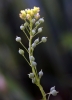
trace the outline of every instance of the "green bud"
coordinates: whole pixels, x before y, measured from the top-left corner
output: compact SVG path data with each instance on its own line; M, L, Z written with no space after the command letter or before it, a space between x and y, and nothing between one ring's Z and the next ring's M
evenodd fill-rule
M48 41L47 40L47 37L42 37L41 41L44 42Z
M34 73L27 74L29 75L29 78L34 78Z

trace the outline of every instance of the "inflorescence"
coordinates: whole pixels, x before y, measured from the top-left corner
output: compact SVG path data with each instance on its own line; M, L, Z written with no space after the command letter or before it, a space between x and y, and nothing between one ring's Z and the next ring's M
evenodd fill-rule
M34 50L38 44L39 45L41 43L45 43L47 41L47 37L42 37L40 41L39 36L38 38L34 40L34 42L32 41L35 36L42 32L43 28L44 27L39 27L41 23L45 22L44 21L44 18L40 18L40 13L39 15L40 9L39 7L34 7L33 9L29 9L21 10L19 16L22 20L24 20L25 23L20 26L20 29L23 31L27 38L29 43L29 47L27 48L25 47L21 40L21 37L18 36L17 35L15 40L20 43L23 47L25 49L24 50L22 49L19 48L19 51L18 51L20 55L22 55L27 62L30 66L32 70L33 71L29 73L28 76L32 81L32 83L37 85L39 88L42 94L42 100L46 100L46 95L48 95L49 93L48 99L49 100L50 95L53 94L51 95L56 96L58 92L55 90L55 86L50 89L50 92L46 94L44 90L43 89L43 88L40 83L40 80L43 75L43 73L42 68L38 74L37 71L37 67L36 69L37 64L35 60L35 57L33 55ZM29 59L26 58L24 53L26 52L24 51L25 50L26 50L29 56ZM27 33L25 31L25 29L27 30L28 34L27 36Z

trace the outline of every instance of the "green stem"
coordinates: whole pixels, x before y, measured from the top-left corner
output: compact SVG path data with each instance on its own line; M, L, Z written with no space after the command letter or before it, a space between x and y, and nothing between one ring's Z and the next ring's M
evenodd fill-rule
M32 68L32 72L34 73L36 81L36 84L40 90L43 98L42 100L46 100L46 95L43 89L43 88L40 83L40 80L36 72L34 67L31 65ZM32 38L34 37L31 36L32 32L31 34L32 30L32 23L30 21L30 33L29 46L29 57L33 55L33 51L31 50ZM31 60L30 63L31 64Z
M24 30L23 31L29 41L29 38Z
M50 96L50 95L49 93L48 100L49 100Z
M26 28L26 29L29 35L29 31L27 27Z
M41 100L46 100L46 96L44 91L43 88L39 82L38 86L40 90L43 97L43 99Z
M20 43L27 52L28 52L27 48L24 46L22 42L20 42Z
M29 62L23 54L23 56L24 58L30 66L31 66Z
M43 42L41 41L36 45L38 45Z
M40 33L38 31L33 37L37 35L38 34Z

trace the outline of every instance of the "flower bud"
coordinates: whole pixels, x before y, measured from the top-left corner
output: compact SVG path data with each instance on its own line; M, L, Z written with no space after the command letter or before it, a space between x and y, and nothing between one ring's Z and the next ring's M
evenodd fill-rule
M40 17L40 14L38 12L34 17L37 19L41 18Z
M42 37L41 40L42 42L46 42L47 41L47 37Z
M26 23L25 21L24 26L27 27L28 25L27 21Z
M35 30L32 30L32 34L34 35L35 34Z
M33 42L37 44L39 42L39 38L38 38Z
M54 96L56 96L58 92L55 90L53 90L49 93L52 94Z
M19 54L24 55L24 50L23 50L19 48L19 52L18 50Z
M35 83L36 81L35 77L33 78L32 79L32 83Z
M55 90L55 86L50 88L50 93L48 94L53 94L51 95L56 96L58 92L58 91Z
M39 73L39 77L40 79L43 75L43 73L42 69Z
M26 14L27 12L27 10L29 9L25 9Z
M55 90L55 86L54 86L50 88L50 91Z
M34 23L35 23L35 19L32 19L31 22Z
M29 21L31 17L30 14L27 14L26 17Z
M32 48L35 48L36 47L36 43L33 43L32 46Z
M32 66L34 67L38 64L36 62L32 61Z
M16 40L17 42L21 42L21 37L16 36Z
M34 78L34 73L27 74L29 75L29 78Z
M39 25L40 24L38 20L35 24L35 25Z
M24 30L24 26L22 24L20 27L21 30Z
M40 10L40 8L38 7L34 7L33 10L34 14L38 13Z
M42 27L40 28L38 28L38 33L42 32Z
M43 20L45 19L41 18L40 17L39 22L43 23L45 21Z
M30 60L33 61L36 59L32 56L30 56Z

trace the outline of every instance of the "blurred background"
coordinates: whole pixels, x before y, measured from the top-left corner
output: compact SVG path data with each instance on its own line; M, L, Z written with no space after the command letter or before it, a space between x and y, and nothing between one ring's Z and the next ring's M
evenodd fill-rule
M33 84L32 84L30 79L29 79L27 73L28 75L31 71L31 69L27 63L22 57L22 56L18 54L18 49L21 48L22 48L20 44L15 41L16 36L20 36L22 37L22 41L27 48L28 48L28 42L22 31L20 29L20 25L24 23L19 17L19 11L28 8L32 8L35 6L40 7L41 10L40 13L41 16L44 17L45 21L41 26L43 27L43 31L42 34L37 35L41 38L43 36L44 36L48 37L48 41L44 44L40 44L35 50L34 55L36 59L38 72L39 71L42 69L43 69L44 75L41 80L41 83L46 93L48 93L50 89L52 86L56 86L56 90L60 92L59 93L56 97L51 96L50 99L51 100L72 100L72 0L0 0L0 100L40 100L41 98L41 94L38 88ZM28 56L25 52L25 54L28 59Z

